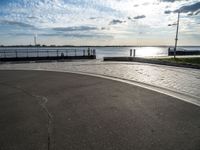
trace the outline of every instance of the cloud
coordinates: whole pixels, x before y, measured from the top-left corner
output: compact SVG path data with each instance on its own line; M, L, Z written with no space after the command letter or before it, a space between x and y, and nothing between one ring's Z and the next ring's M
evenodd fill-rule
M146 6L150 4L149 2L146 2L142 4L142 5Z
M34 36L34 34L28 33L8 33L5 35L14 36Z
M62 36L69 37L82 38L113 38L113 36L100 34L65 34Z
M200 2L195 3L190 5L186 5L181 7L180 8L173 11L169 10L167 10L164 12L165 14L176 13L179 11L182 13L190 13L187 15L191 15L189 16L194 15L198 15L200 12Z
M31 19L39 19L37 17L33 16L29 16L26 18Z
M134 19L142 19L146 17L145 15L138 15L140 16L135 16Z
M56 36L55 37L61 36L59 37L66 37L73 38L71 37L76 38L112 38L114 37L110 35L98 34L90 34L92 33L83 34L79 33L69 34L63 33L65 34L54 33L50 34L52 33L45 33L41 34L38 34L38 36L52 37Z
M189 0L160 0L160 2L167 2L171 3L176 2L187 1Z
M100 33L89 33L91 32L83 33L63 33L65 32L60 33L56 33L52 32L53 33L45 32L43 33L38 33L37 36L42 37L59 37L74 38L80 39L83 38L97 38L97 39L99 38L112 39L113 37L114 36ZM18 37L32 37L35 35L32 33L5 33L7 34L3 33L0 33L0 35L6 35Z
M111 29L108 27L101 27L101 30L107 30L107 31Z
M64 26L69 23L73 26L88 25L95 26L95 22L91 22L88 20L103 20L101 24L108 22L103 18L109 18L109 20L118 16L121 12L110 6L110 2L104 2L93 0L32 0L34 1L26 0L0 0L3 3L0 6L0 19L10 20L14 20L20 22L29 23L39 27L44 28L48 27L50 28L58 26ZM7 1L11 1L8 4ZM101 17L105 15L106 17Z
M177 0L159 0L162 2L175 2Z
M196 15L200 14L200 10L196 12L193 14Z
M4 20L0 20L0 24L7 25L15 26L19 27L28 28L35 28L35 26L25 23L21 22L14 21Z
M109 24L110 25L122 24L123 23L127 21L122 21L117 19L113 19Z
M96 17L89 17L90 20L96 20L104 18L102 17L98 17L100 16Z
M52 28L53 30L58 31L85 31L98 30L98 28L97 27L83 26L75 26L71 27L60 27Z
M94 20L98 18L95 17L91 17L88 19Z
M174 12L180 11L182 13L195 12L199 10L200 10L200 2L195 3L190 5L183 6Z
M84 38L88 37L88 42L90 42L90 37L98 36L101 37L108 35L113 35L117 39L124 37L131 39L134 38L135 33L142 32L147 30L153 33L152 36L159 38L162 32L156 33L161 30L169 34L169 29L166 25L176 19L176 15L164 15L167 14L172 14L181 9L184 14L181 15L182 21L185 21L186 23L182 23L182 28L186 29L190 29L195 32L198 32L197 29L187 25L187 22L193 22L195 26L199 26L200 18L196 15L200 15L200 10L198 6L200 1L198 0L121 0L31 0L0 0L0 28L0 32L5 34L16 33L16 37L21 35L22 36L28 33L32 34L37 33L38 35L43 34L44 38L49 37L55 38L55 42L61 42L56 40L56 36L63 39L67 39L64 37L71 37ZM24 42L29 39L24 38ZM186 15L194 15L191 17ZM12 42L10 37L8 40ZM9 20L7 21L1 21L2 20ZM146 36L144 33L142 36ZM3 43L1 39L0 43Z

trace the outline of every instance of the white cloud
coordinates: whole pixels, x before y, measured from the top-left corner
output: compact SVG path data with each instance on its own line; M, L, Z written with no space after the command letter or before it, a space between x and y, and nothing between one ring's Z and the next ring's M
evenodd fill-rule
M177 17L176 13L171 13L165 14L164 11L173 11L181 7L187 5L191 5L199 0L183 0L179 1L169 0L162 1L158 0L112 0L36 0L32 1L28 0L15 0L17 1L4 5L6 6L0 6L0 20L6 20L12 22L17 22L19 26L19 24L27 24L36 27L40 29L38 32L42 34L53 34L57 31L52 31L52 28L58 28L77 27L81 26L94 27L99 29L103 28L107 30L89 30L90 34L103 34L107 36L113 36L117 37L121 36L129 38L139 35L139 33L143 33L143 36L149 36L148 33L155 34L159 38L159 34L166 33L172 31L167 25L176 21ZM196 23L200 21L200 18L197 16L187 16L187 14L181 14L181 27L180 31L183 32L190 31L189 33L194 33L197 29L198 24ZM114 26L108 24L114 20L124 21L120 23ZM137 16L144 16L139 19L133 19L134 17L137 18ZM32 29L25 29L30 33ZM76 31L78 35L83 31ZM132 19L128 19L129 16Z

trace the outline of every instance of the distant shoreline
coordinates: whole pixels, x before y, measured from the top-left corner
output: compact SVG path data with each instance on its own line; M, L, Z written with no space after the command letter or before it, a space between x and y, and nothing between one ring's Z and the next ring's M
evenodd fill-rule
M157 46L153 45L145 46L129 45L113 45L109 46L111 45L107 46L109 45L101 46L90 46L92 45L88 46L82 46L66 45L49 45L51 46L47 45L49 46L45 45L36 45L38 46L30 45L7 45L3 46L5 45L0 45L0 49L2 47L52 47L50 48L55 47L169 47L173 48L175 46L169 46L163 45ZM200 45L198 46L191 46L185 45L187 46L177 46L180 47L200 47Z

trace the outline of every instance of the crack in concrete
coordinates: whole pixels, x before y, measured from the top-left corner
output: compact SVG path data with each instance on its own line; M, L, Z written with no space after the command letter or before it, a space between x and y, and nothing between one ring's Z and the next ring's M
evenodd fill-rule
M52 114L51 114L46 106L47 102L48 102L48 98L44 96L37 95L30 92L29 92L20 86L15 86L9 85L5 83L0 83L2 85L7 86L12 88L17 89L26 94L27 95L28 95L38 100L39 100L39 104L47 115L48 119L48 124L47 131L48 135L47 140L47 146L48 150L52 150L50 149L54 150L55 148L55 141L52 135L53 135L53 118Z
M40 100L39 103L42 108L43 108L46 113L48 117L48 150L54 149L54 144L52 143L54 143L52 135L53 135L53 117L51 113L49 111L46 106L47 101L48 103L48 99L47 97L33 94L32 96L33 96L38 99Z

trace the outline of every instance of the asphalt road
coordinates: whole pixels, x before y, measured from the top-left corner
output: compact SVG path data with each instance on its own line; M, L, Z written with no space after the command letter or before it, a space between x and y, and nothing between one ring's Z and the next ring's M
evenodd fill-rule
M38 71L0 71L0 149L3 150L99 150L191 150L200 150L200 109L199 107L172 97L138 87L115 81L95 77L65 73Z

